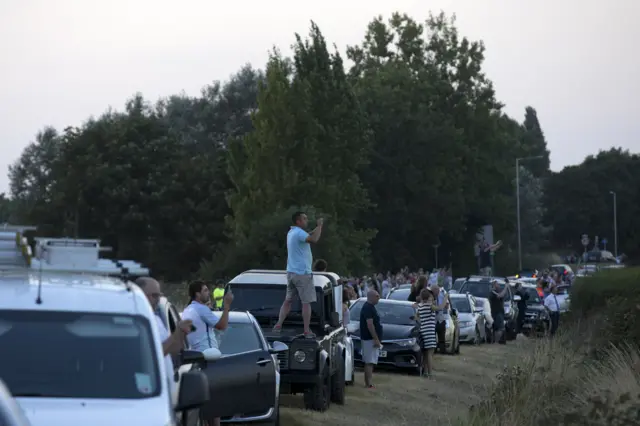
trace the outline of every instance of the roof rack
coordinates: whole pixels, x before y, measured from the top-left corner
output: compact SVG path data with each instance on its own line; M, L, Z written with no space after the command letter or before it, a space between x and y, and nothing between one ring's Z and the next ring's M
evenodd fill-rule
M35 254L32 250L27 239L23 234L27 231L37 229L30 226L22 226L0 225L0 271L35 270L46 272L59 272L119 276L144 276L149 275L149 270L133 260L118 260L102 259L98 256L100 252L109 250L109 248L101 247L99 239L35 238Z

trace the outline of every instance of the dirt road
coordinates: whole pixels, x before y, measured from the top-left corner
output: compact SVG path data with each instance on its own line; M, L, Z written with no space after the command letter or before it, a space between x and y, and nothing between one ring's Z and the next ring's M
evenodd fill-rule
M430 380L397 372L377 373L374 381L378 387L374 390L364 389L362 372L357 373L355 386L347 388L347 400L344 406L332 405L326 413L319 413L303 410L302 395L282 397L281 412L281 425L286 426L317 426L330 424L334 426L357 426L391 424L399 426L403 425L434 424L436 420L441 424L447 424L467 415L469 406L477 402L486 395L494 377L508 364L521 357L528 344L525 340L503 345L462 346L460 356L435 356L435 380Z

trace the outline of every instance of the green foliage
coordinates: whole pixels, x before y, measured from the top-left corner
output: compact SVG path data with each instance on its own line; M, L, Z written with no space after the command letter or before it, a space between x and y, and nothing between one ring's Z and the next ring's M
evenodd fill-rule
M234 188L229 194L229 203L232 213L229 223L233 240L235 261L245 265L278 265L284 267L277 254L284 243L284 232L270 233L278 228L282 212L301 205L313 205L329 217L325 232L335 235L333 242L323 234L323 245L334 244L327 252L339 254L332 263L334 270L344 272L362 270L367 261L368 240L374 235L373 231L357 228L355 222L364 207L368 207L368 197L356 173L368 161L369 134L366 119L354 94L347 82L341 57L336 53L330 54L320 30L314 23L307 41L297 36L292 62L282 58L277 52L273 53L267 66L266 80L258 94L258 109L253 116L254 131L248 134L241 140L234 141L229 152L229 175ZM253 258L246 254L256 249L264 255ZM248 251L243 249L247 241L257 244ZM259 223L259 228L268 230L266 235L255 227Z
M544 203L547 209L545 222L553 226L552 239L556 246L568 248L581 254L580 236L586 232L593 240L596 235L609 241L607 249L614 251L613 201L612 190L617 194L617 217L619 237L619 254L626 253L630 258L637 257L640 253L640 156L620 149L611 149L586 158L581 165L567 167L560 172L552 174L546 181Z
M627 268L604 270L591 277L578 279L572 288L571 297L572 310L584 317L600 315L601 319L603 332L598 340L597 349L605 348L610 344L618 345L631 343L640 346L640 268Z

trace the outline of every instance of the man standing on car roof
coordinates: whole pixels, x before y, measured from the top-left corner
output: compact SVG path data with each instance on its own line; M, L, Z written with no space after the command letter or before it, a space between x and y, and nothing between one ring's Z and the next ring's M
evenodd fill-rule
M147 298L155 314L156 324L162 343L163 354L165 355L165 366L171 393L173 393L175 387L174 372L174 367L171 355L177 355L183 348L184 337L191 332L192 321L188 320L183 320L178 323L175 331L170 334L159 314L158 309L159 301L162 296L161 289L159 282L150 277L140 277L134 282L143 292Z
M492 245L487 242L483 238L480 249L479 259L480 265L480 274L484 276L492 276L492 256L495 251L499 249L503 245L501 240Z
M494 332L495 330L494 339L501 344L506 344L506 339L503 339L503 335L505 330L505 321L504 298L508 290L508 283L504 284L504 289L501 290L499 282L497 280L493 280L492 285L492 289L489 295L489 300L491 308L491 311L494 322Z
M315 338L315 334L310 330L311 310L311 303L316 302L316 295L312 272L312 255L310 243L317 243L321 235L323 224L323 218L318 219L316 228L310 234L305 231L308 224L308 218L304 212L299 211L292 214L292 225L287 235L287 250L288 254L287 265L287 291L285 299L281 307L277 324L273 328L273 333L279 333L286 318L290 311L293 297L297 296L301 300L304 332L304 336L308 338Z
M367 294L367 301L364 303L360 313L360 334L362 354L362 360L365 364L364 369L365 386L368 388L375 388L372 382L373 368L378 362L381 344L383 329L376 307L379 301L380 297L379 293L374 290L369 290Z

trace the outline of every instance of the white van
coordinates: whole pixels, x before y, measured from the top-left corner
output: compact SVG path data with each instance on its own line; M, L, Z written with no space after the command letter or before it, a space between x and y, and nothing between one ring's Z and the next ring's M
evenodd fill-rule
M173 425L190 420L183 413L196 409L208 399L208 384L205 376L197 371L182 374L177 404L172 403L169 380L173 372L167 372L154 314L143 292L129 280L107 275L128 274L137 268L140 275L148 271L133 262L118 262L99 259L100 246L98 240L37 239L36 245L37 257L33 257L30 246L20 232L7 231L0 228L0 367L0 376L20 406L32 426L58 425L73 426L144 426ZM188 363L195 361L192 353Z

